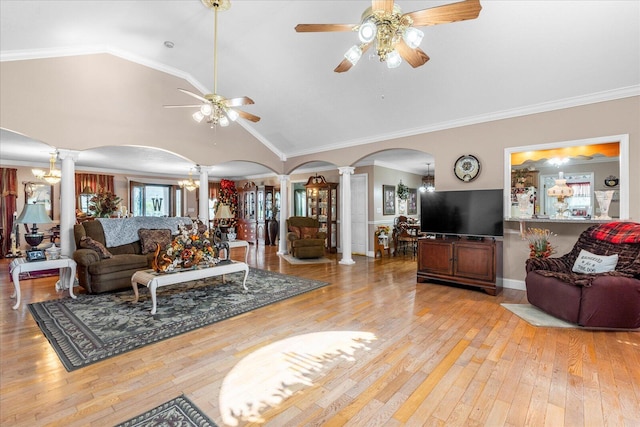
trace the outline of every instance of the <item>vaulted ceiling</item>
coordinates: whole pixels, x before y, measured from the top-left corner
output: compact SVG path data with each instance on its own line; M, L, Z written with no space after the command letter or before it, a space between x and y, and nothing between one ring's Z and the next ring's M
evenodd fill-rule
M0 1L1 123L2 129L1 158L21 157L9 147L32 139L60 148L95 148L83 158L89 164L103 160L98 154L119 155L118 146L157 147L177 154L180 162L210 165L249 160L271 167L281 159L441 129L639 94L640 82L640 1L483 1L480 16L474 20L421 28L425 34L421 47L432 59L415 70L405 63L395 70L367 55L347 73L332 72L357 37L356 33L295 33L297 23L357 23L369 1L296 1L232 0L231 8L218 15L218 92L228 98L250 96L256 103L242 109L263 118L257 123L244 121L216 131L192 121L190 109L164 109L163 104L191 104L193 99L178 91L179 87L206 94L213 91L213 13L196 0L129 1L4 1ZM396 1L405 12L451 3L451 1ZM247 149L237 158L228 153L241 145ZM164 47L167 40L173 43L173 48ZM46 162L47 152L38 160Z

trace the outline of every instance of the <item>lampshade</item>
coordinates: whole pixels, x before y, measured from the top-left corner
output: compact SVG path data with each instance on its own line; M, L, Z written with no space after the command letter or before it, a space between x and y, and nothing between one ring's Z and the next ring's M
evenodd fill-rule
M372 41L375 37L377 33L377 28L375 24L369 20L365 23L361 24L358 32L359 38L362 43L368 43Z
M393 50L387 55L386 59L387 67L391 69L399 67L402 61L400 54L395 50Z
M215 219L229 219L234 217L231 212L228 205L222 204L220 204L216 212L215 213Z
M403 39L408 46L413 49L417 48L420 44L425 34L420 30L414 27L408 27L403 34Z
M344 57L348 60L354 65L358 62L362 55L362 51L360 47L358 45L354 45L345 53Z
M560 203L561 202L564 201L564 198L573 196L573 189L566 185L566 179L564 179L562 171L559 174L559 178L555 180L555 185L547 190L547 195L551 197L556 197Z
M16 223L21 223L26 224L30 223L35 224L51 223L53 222L46 212L44 204L40 203L34 204L26 204L23 209L19 217L17 218Z

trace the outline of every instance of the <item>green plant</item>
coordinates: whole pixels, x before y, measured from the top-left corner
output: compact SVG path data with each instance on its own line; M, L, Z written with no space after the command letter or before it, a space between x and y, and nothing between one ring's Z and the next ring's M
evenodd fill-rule
M407 200L409 196L409 188L401 182L403 181L401 179L398 185L397 184L396 194L399 200Z

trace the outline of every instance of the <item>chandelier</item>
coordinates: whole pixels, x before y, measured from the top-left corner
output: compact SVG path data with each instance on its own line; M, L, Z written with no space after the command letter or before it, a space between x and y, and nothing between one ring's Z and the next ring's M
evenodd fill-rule
M435 177L430 174L430 163L427 163L427 174L424 178L423 176L422 184L420 188L421 193L422 192L435 192L435 185L434 178Z
M40 169L32 169L32 174L38 179L43 179L48 183L52 185L59 183L61 179L61 171L55 168L55 163L57 156L57 152L52 152L50 159L50 168L48 172Z
M353 66L357 63L371 42L375 39L376 43L377 54L381 62L386 62L388 68L396 68L401 64L402 60L400 53L395 48L402 39L411 50L417 48L425 35L422 31L412 26L414 22L409 15L403 15L399 7L394 4L392 11L379 10L373 11L370 7L363 12L361 23L357 28L360 45L354 45L343 55Z
M190 169L189 174L189 179L187 180L178 181L178 185L182 188L186 189L187 191L191 192L198 188L200 184L199 181L194 181L192 177L192 172Z

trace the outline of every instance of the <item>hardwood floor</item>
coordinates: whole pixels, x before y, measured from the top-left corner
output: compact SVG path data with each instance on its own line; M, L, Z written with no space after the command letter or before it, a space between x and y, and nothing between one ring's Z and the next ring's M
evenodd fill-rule
M410 256L378 259L354 257L356 264L290 265L275 254L276 248L260 246L250 250L249 263L255 267L327 281L332 285L68 373L27 310L26 303L68 297L54 290L55 277L22 281L23 302L16 311L11 308L8 260L0 260L1 308L0 425L5 426L113 426L179 395L185 395L219 425L314 426L456 426L640 426L640 332L613 332L533 327L500 306L500 302L526 302L525 292L507 289L495 297L473 289L416 282L416 264Z

